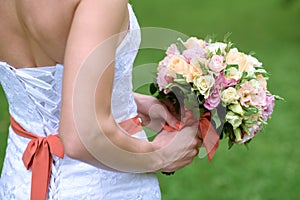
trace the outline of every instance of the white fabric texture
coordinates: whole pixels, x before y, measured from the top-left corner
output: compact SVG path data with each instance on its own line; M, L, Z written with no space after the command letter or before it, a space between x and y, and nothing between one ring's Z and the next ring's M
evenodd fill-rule
M53 157L52 169L47 200L53 200L123 200L152 200L161 199L160 189L156 175L153 173L138 174L113 172L99 169L79 161L71 159L65 155L64 159ZM42 136L57 133L59 123L61 100L61 92L63 71L63 67L60 63L55 66L32 68L25 68L17 69L5 62L0 62L0 80L6 95L9 105L9 111L12 117L25 129L35 134ZM130 5L129 4L130 22L129 31L117 50L114 83L112 97L112 113L118 123L136 115L137 111L132 92L132 67L140 42L140 31L138 23ZM0 200L30 200L31 170L26 169L22 161L22 155L27 145L30 140L16 135L10 127L9 132L7 149L0 181ZM142 131L134 136L145 139L145 133Z

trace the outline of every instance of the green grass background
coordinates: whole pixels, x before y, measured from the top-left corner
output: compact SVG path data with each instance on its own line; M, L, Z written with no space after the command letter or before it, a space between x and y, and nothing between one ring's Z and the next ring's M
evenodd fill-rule
M268 87L270 91L285 98L286 102L277 102L273 116L266 128L250 143L248 151L244 146L234 146L231 150L227 150L226 142L222 141L220 147L211 163L206 159L195 159L193 163L185 168L176 172L174 176L168 177L158 174L161 186L163 199L168 200L186 199L191 200L203 199L222 200L232 199L237 200L271 200L288 199L295 200L300 199L300 152L298 148L300 144L300 108L299 104L300 84L300 2L295 0L293 4L284 4L282 0L212 0L208 1L198 0L153 0L149 1L131 0L141 27L160 27L172 29L191 36L205 37L207 35L215 34L220 41L226 33L231 32L231 39L239 49L245 52L255 51L257 56L264 64L271 76ZM1 168L4 154L7 135L8 118L7 105L3 92L0 92L0 166ZM135 62L135 66L146 63L157 62L164 56L163 52L152 50L141 50Z

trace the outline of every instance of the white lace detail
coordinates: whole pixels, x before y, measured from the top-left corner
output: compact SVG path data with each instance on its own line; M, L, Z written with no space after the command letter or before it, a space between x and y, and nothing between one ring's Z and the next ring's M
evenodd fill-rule
M4 62L0 62L0 80L9 103L9 111L12 116L22 127L31 132L40 136L44 136L57 133L59 124L61 100L61 91L63 71L63 66L59 64L55 66L17 69ZM149 200L153 200L160 199L160 191L156 175L152 173L142 174L109 172L70 158L66 156L63 160L53 155L52 169L49 186L48 200L66 200L91 199L96 200L105 199L109 200L120 199L136 200L140 199ZM117 122L133 117L137 114L136 105L133 98L131 78L132 67L140 42L140 30L135 15L129 5L130 19L130 26L129 31L117 50L114 81L112 97L112 112ZM19 136L9 127L8 145L0 181L0 199L19 200L29 200L30 196L31 176L31 170L26 170L22 160L23 153L27 145L30 140ZM145 140L145 133L142 131L134 136Z

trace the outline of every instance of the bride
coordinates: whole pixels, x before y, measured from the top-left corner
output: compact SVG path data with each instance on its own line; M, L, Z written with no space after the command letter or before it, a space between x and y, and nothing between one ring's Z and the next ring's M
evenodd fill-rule
M9 128L9 133L5 158L0 181L0 199L34 200L53 199L110 199L161 199L160 190L155 172L171 172L188 165L198 153L197 149L201 144L195 127L186 127L177 132L161 131L150 143L140 125L142 124L159 131L155 125L163 121L173 126L178 122L159 101L152 97L132 93L131 74L133 62L136 55L140 40L139 26L133 11L127 0L76 0L68 1L46 0L42 1L28 0L1 0L0 13L0 80L8 100L11 124Z

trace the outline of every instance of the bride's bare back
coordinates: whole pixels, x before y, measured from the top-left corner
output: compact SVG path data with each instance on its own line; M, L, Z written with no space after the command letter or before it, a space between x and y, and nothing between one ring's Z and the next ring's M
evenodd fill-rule
M68 0L64 1L54 0L26 0L28 1L20 0L0 0L1 7L0 8L0 61L5 61L17 68L28 67L34 67L55 65L57 63L63 63L66 45L74 14L78 5L80 4L81 0ZM124 22L124 30L126 29L126 25Z
M56 63L62 63L67 39L73 16L77 6L80 0L70 0L66 1L48 0L37 1L33 0L26 1L20 0L1 0L0 15L0 60L5 61L16 67L29 67L53 65Z

